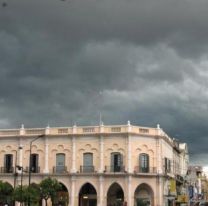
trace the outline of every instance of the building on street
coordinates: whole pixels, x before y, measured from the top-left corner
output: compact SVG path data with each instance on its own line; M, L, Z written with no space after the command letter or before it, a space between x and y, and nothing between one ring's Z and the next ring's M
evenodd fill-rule
M0 179L8 182L13 186L20 184L20 175L14 176L16 165L23 168L30 173L24 173L22 183L27 185L30 178L31 183L38 183L44 178L50 176L57 179L63 186L63 190L60 194L60 199L66 198L65 205L76 206L122 206L120 205L137 206L143 205L150 206L171 206L176 204L180 205L188 200L180 197L187 197L187 191L184 182L188 164L188 149L186 143L181 143L177 140L168 136L158 125L154 128L137 126L132 126L129 121L126 125L107 125L79 127L75 125L72 127L66 127L26 128L22 125L21 129L14 129L0 130ZM29 159L31 153L31 165L29 168Z

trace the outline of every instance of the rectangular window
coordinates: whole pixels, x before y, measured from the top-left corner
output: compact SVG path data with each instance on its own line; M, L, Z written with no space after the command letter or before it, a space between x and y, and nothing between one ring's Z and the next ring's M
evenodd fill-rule
M149 172L149 155L147 154L143 153L139 155L139 162L140 168L140 172L145 173Z
M112 153L111 156L111 171L114 172L121 172L123 164L122 155L119 153Z
M65 171L65 154L57 154L56 157L56 172L61 173Z
M86 172L93 172L94 169L93 164L93 154L91 153L84 153L83 156L83 171Z
M37 154L31 154L31 172L36 173L40 172L39 171L38 163L39 155Z
M170 173L171 171L171 160L167 158L165 158L165 171L166 173Z
M5 163L4 161L5 171L7 173L12 173L13 171L13 155L11 154L6 154L5 157Z

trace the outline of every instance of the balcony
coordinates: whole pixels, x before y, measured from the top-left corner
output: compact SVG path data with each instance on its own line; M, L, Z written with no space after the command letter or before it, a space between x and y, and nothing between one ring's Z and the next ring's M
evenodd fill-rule
M31 167L31 173L40 173L40 167ZM29 171L29 167L26 167L26 171L30 172Z
M136 166L134 169L134 173L156 173L157 172L156 167L144 167Z
M127 172L125 170L125 166L119 166L113 165L115 166L105 166L105 172L110 172L113 173L111 172L116 173L122 173Z
M0 173L13 173L14 171L14 167L0 167Z
M95 172L94 167L95 166L80 166L80 173L94 173Z
M164 171L163 169L164 174L168 174L172 173L172 170L169 168L164 168Z
M59 174L68 173L67 168L66 166L54 166L53 169L53 173Z

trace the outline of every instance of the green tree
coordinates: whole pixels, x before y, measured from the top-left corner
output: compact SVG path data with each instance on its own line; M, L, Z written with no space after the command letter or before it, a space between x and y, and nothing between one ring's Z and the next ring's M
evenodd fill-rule
M40 190L41 198L45 200L46 206L47 206L47 200L50 198L52 202L53 205L54 203L55 197L57 196L57 192L60 190L61 186L61 184L59 184L59 182L55 179L53 179L49 177L41 181L40 186Z
M31 187L28 187L28 193L31 204L32 205L38 205L38 204L41 199L40 189L40 185L38 184L33 183L29 186Z
M28 199L28 186L25 186L25 185L21 187L20 185L16 187L13 193L13 199L16 201L20 202L22 206L22 203L26 203Z
M0 204L6 204L4 203L10 204L12 203L12 199L13 187L7 182L0 181Z
M21 186L16 187L13 193L13 199L16 201L20 202L22 206L23 202L26 205L30 199L31 205L37 205L40 200L40 192L39 185L33 183L33 184L29 185L31 186L29 187L25 185L21 187Z

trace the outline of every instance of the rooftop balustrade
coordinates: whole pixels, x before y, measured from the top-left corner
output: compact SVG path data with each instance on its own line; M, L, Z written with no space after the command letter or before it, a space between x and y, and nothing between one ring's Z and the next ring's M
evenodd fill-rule
M83 135L88 134L109 133L133 133L143 135L158 135L158 129L156 128L143 127L128 125L114 125L110 126L89 126L80 127L76 126L72 127L51 127L41 128L30 128L10 129L1 129L0 132L0 137L3 136L37 136L42 134L55 135L67 135L78 134ZM165 132L164 135L166 135Z

